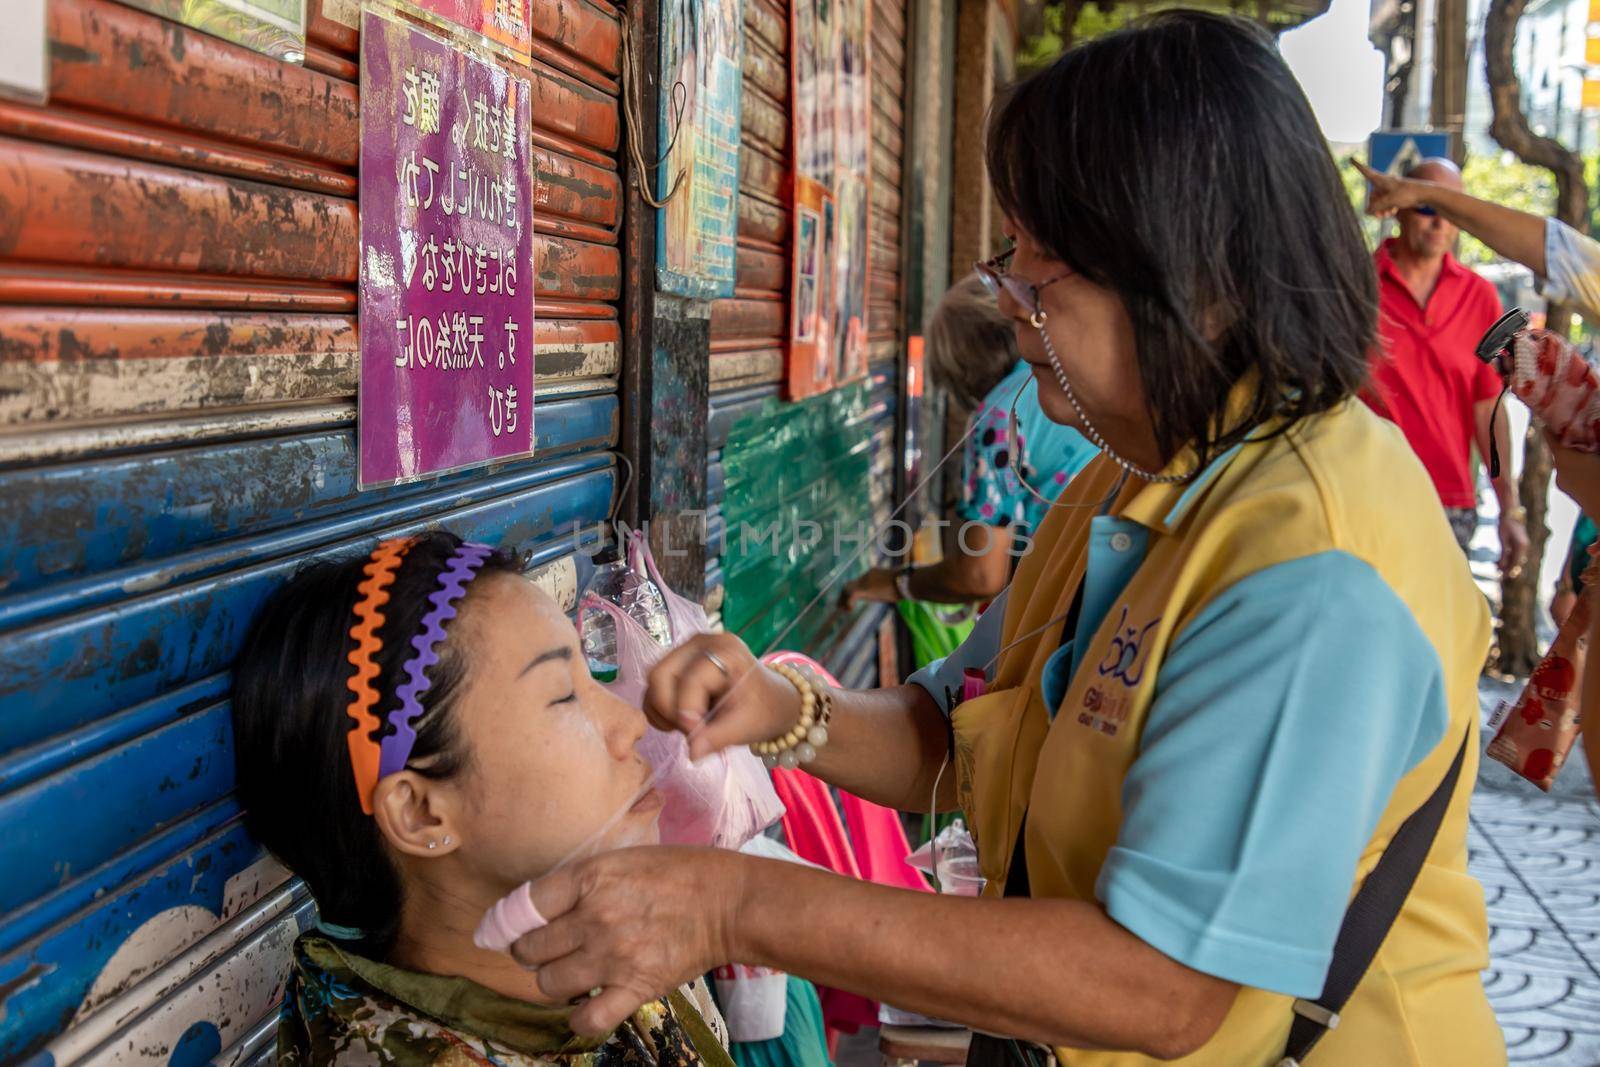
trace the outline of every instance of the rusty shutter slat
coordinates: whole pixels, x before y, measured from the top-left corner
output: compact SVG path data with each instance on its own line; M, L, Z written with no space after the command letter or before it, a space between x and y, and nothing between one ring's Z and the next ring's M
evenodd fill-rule
M745 41L743 75L736 287L734 297L712 302L710 380L713 394L776 382L782 378L788 323L788 234L791 216L788 203L789 85L788 0L750 0L744 6Z
M70 105L334 165L354 168L357 159L359 110L355 85L257 53L109 0L51 0L51 103Z

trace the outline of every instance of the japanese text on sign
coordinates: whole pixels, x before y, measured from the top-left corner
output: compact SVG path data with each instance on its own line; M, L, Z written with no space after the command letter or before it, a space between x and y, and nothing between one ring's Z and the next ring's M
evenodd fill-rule
M530 123L527 83L416 28L367 12L363 15L361 222L362 231L360 440L361 486L382 485L532 453L533 327Z

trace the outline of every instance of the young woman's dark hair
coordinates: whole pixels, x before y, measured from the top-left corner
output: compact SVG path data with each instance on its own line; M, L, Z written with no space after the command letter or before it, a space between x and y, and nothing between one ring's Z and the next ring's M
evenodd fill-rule
M1202 465L1273 414L1296 418L1328 409L1355 392L1364 380L1376 322L1376 275L1351 205L1306 98L1266 32L1239 18L1175 10L1071 49L1051 66L1015 87L992 115L987 162L1000 204L1040 244L1088 280L1118 293L1132 319L1142 380L1158 443L1168 461L1189 442L1197 444ZM1254 408L1229 426L1220 425L1231 386L1252 369L1261 377Z
M359 929L367 952L382 959L390 947L400 918L401 887L374 819L363 811L356 792L347 745L351 639L349 633L368 555L335 562L317 562L302 569L273 596L259 616L236 663L232 707L238 790L251 832L276 856L309 884L324 922ZM374 711L385 723L422 619L431 606L427 598L438 588L438 577L462 542L452 534L436 532L420 536L407 551L385 603L378 677L372 684L382 696ZM448 778L462 771L465 761L450 713L464 673L462 653L446 640L438 664L427 672L433 685L421 699L423 709L408 767L431 778ZM499 551L487 558L462 604L488 573L520 574L511 555Z

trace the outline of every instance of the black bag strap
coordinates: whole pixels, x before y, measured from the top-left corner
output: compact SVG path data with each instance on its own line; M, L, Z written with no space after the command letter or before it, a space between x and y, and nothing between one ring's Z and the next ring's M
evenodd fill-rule
M1361 981L1395 921L1429 853L1457 785L1471 734L1468 730L1449 769L1431 795L1401 825L1347 908L1335 945L1322 993L1315 1001L1295 1000L1291 1029L1284 1055L1276 1067L1300 1067L1319 1040L1339 1023L1339 1014Z

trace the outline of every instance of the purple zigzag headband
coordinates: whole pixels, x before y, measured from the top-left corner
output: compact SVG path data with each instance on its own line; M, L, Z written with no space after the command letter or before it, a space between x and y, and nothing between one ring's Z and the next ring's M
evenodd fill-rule
M395 729L381 741L378 779L383 778L404 768L416 740L413 723L423 714L420 699L432 685L425 672L438 663L437 647L445 638L444 625L456 616L458 603L486 558L493 551L490 545L466 541L457 550L439 577L439 587L428 599L433 606L422 620L419 631L410 642L416 653L401 668L409 679L395 691L399 706L389 713L388 719Z

